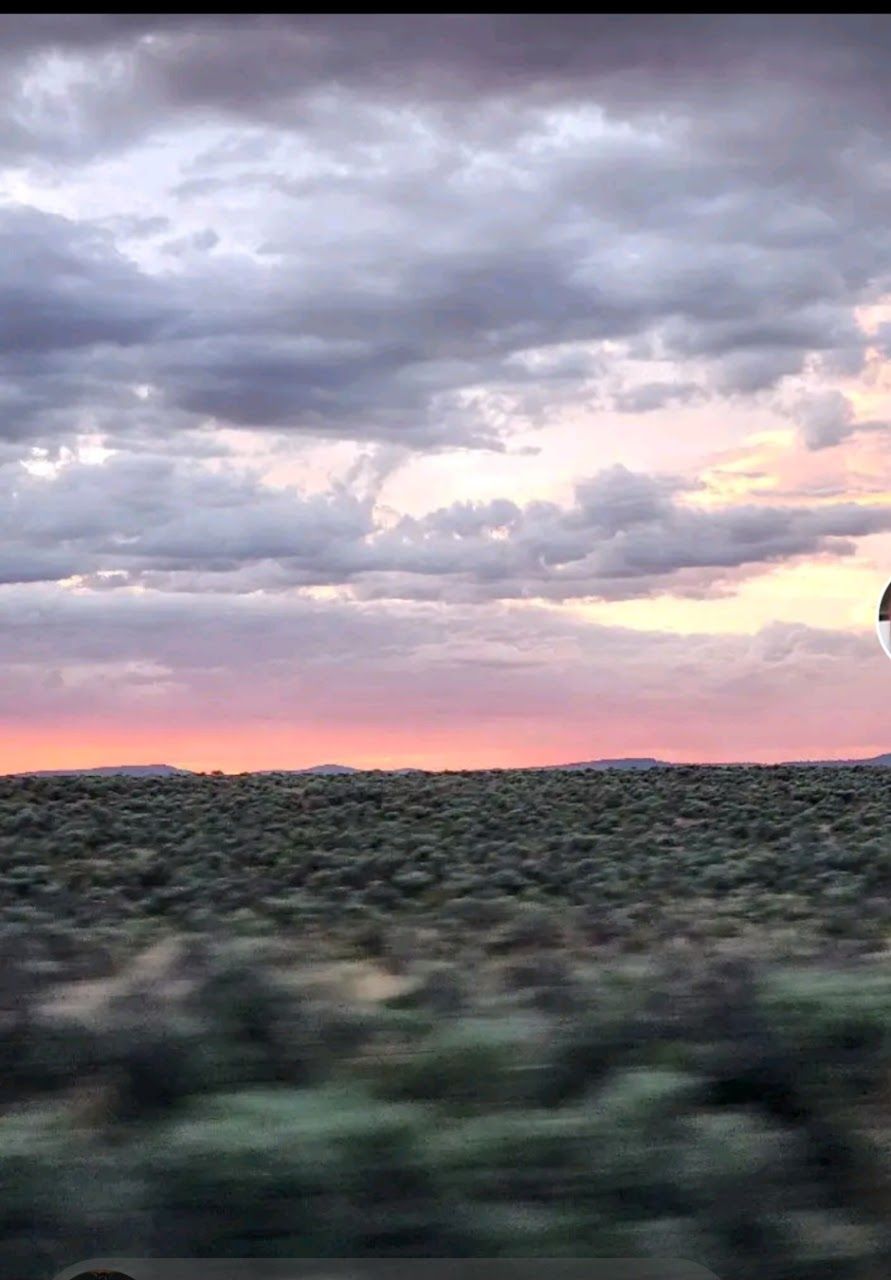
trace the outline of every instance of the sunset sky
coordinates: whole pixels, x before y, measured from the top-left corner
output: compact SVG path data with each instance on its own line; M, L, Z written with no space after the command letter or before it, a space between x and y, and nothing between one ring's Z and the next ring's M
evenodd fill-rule
M874 17L5 15L0 24L0 771L160 761L196 769L295 768L329 760L367 767L478 768L648 754L681 761L856 756L891 750L891 667L874 634L878 598L891 573L891 21Z

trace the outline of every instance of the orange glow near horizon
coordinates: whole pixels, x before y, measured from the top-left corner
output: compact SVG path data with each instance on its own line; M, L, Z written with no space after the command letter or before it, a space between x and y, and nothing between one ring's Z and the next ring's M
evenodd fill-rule
M728 734L722 750L722 733L706 750L679 743L635 741L624 735L620 726L600 727L587 734L574 725L567 730L556 724L507 726L483 738L472 729L439 733L421 729L408 733L361 733L342 728L328 732L301 733L285 726L240 730L232 725L228 734L212 727L174 728L149 732L108 727L86 735L75 726L17 731L14 738L5 730L0 741L0 774L59 769L85 769L106 765L166 764L196 772L221 771L228 774L305 768L332 762L365 769L421 768L432 771L547 766L591 759L649 756L679 763L776 763L784 760L876 755L888 749L887 741L862 741L838 751L803 741L788 747L746 750Z

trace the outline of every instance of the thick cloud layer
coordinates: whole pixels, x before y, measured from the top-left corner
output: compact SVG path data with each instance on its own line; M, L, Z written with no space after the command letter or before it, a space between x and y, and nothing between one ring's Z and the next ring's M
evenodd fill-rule
M377 522L373 501L340 490L308 496L290 490L273 490L250 479L156 458L122 459L101 465L66 465L55 479L23 474L19 467L0 468L0 531L5 549L0 555L0 581L10 583L78 577L104 588L138 585L167 590L251 591L351 585L361 597L478 600L521 598L636 598L673 588L675 576L687 569L683 590L702 590L729 571L816 553L851 554L856 538L891 529L891 506L833 502L815 507L754 505L702 510L680 500L671 482L617 467L578 484L571 506L539 501L521 506L509 500L457 503L419 518L404 516L388 527Z
M735 395L762 392L820 362L828 370L857 371L867 347L853 310L886 287L891 266L882 47L889 31L883 20L674 17L368 16L36 15L7 18L4 57L12 90L0 134L17 187L36 191L38 206L72 205L57 193L70 179L84 186L73 218L10 206L1 211L4 380L11 406L0 431L45 440L69 429L86 380L93 410L138 433L146 428L146 406L126 402L134 384L151 387L162 422L205 421L359 438L394 439L418 446L494 442L502 432L479 402L505 395L515 416L571 392L579 406L599 399L634 414L659 402L645 365L659 357L688 368L679 394ZM602 345L618 343L643 364L643 386L605 386ZM529 357L580 343L586 359L557 367L549 390ZM112 218L86 190L113 164ZM159 147L173 154L178 175L156 188ZM817 446L851 431L845 426L804 430ZM135 184L132 212L121 215L125 182Z

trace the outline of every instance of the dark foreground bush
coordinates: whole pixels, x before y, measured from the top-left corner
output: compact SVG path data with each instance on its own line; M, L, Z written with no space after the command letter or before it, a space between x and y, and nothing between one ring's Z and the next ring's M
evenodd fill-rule
M116 995L79 1030L92 1047L56 1064L39 1102L20 1097L0 1120L0 1271L21 1280L40 1280L78 1258L103 1255L230 1256L685 1256L710 1266L722 1280L869 1280L883 1273L891 1246L891 1173L888 1138L891 972L883 966L798 970L676 961L605 967L575 965L573 1010L530 1008L517 982L465 982L465 1011L451 1017L425 1006L423 973L418 974L417 997L357 1003L290 982L261 959L221 953L188 983L143 991L144 1019L138 1018L132 992ZM76 1045L76 1018L63 1024Z

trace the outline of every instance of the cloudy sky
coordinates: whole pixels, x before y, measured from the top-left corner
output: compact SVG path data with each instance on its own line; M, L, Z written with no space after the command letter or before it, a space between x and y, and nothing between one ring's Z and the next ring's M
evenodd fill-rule
M891 104L887 91L888 19L759 17L11 15L0 23L0 770L159 760L201 769L297 767L328 759L368 766L455 767L538 763L641 753L690 760L848 755L891 749L891 667L874 637L875 603L891 571Z

